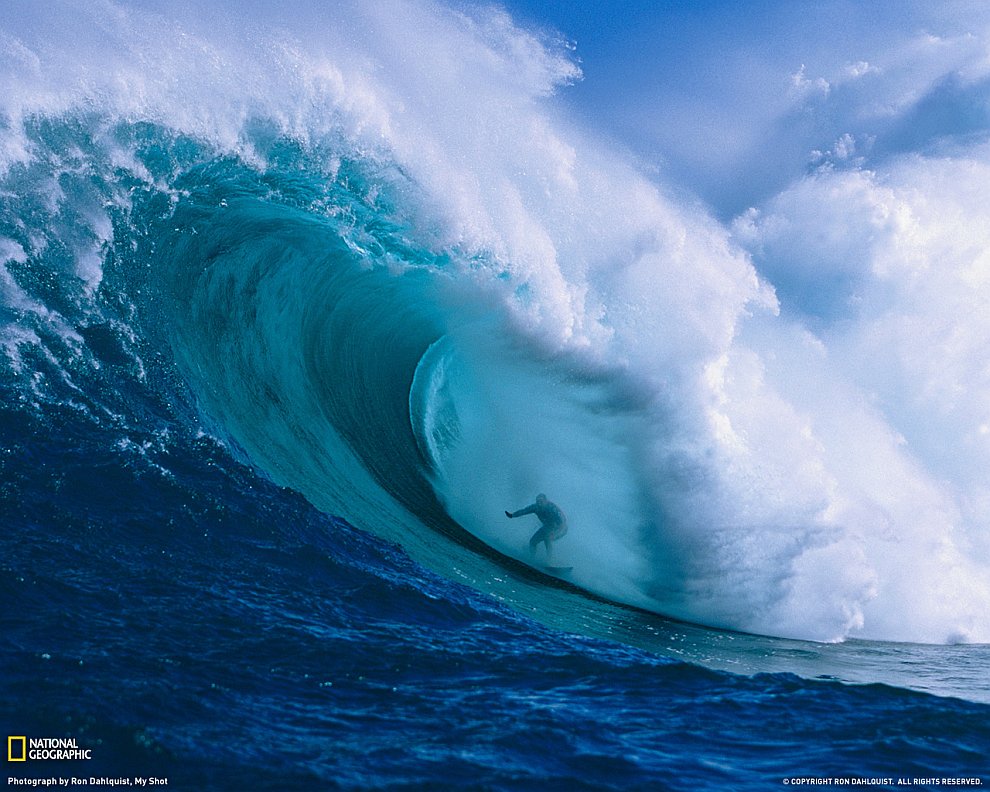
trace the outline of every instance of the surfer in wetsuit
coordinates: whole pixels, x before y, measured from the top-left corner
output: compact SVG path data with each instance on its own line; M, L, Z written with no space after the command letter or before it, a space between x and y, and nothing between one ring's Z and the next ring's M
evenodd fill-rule
M552 560L552 542L563 537L567 532L567 523L566 518L561 509L555 504L549 501L544 494L538 494L535 503L514 512L505 511L506 516L510 519L530 514L535 514L541 522L541 526L532 537L530 541L530 551L534 556L538 546L541 542L545 544L548 562Z

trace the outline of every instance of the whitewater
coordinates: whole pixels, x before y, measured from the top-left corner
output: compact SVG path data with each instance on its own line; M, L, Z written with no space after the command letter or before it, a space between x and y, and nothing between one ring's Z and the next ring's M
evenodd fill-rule
M519 569L532 528L501 517L544 491L570 515L571 531L557 553L574 570L568 584L601 598L693 624L776 637L836 642L852 639L941 644L990 642L990 488L990 375L984 355L989 339L988 143L969 138L867 161L841 140L786 189L728 221L640 168L634 158L575 121L558 98L582 73L567 41L519 27L499 8L446 9L417 3L339 4L327 10L296 9L290 21L259 7L240 20L215 12L163 14L120 5L64 3L33 9L15 2L0 37L0 159L4 212L0 242L4 375L23 402L77 404L72 392L126 370L129 382L189 400L190 424L232 446L248 463L322 510L398 543L423 564L454 578L478 556ZM119 408L103 397L86 408L112 423ZM964 75L972 84L987 79L986 61L973 60ZM818 90L800 73L794 91Z

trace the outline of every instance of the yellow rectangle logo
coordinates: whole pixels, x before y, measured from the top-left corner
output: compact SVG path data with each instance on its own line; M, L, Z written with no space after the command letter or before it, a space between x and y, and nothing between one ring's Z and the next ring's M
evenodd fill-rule
M26 761L27 757L26 742L26 736L8 736L8 762L19 762ZM19 755L15 755L15 747L19 744L20 746Z

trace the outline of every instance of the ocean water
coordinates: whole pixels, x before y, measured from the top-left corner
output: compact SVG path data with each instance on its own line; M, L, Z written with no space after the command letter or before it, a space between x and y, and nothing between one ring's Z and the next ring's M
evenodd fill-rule
M8 778L159 777L178 789L768 789L794 779L848 778L894 789L899 779L990 779L990 570L986 343L986 144L893 157L882 172L826 166L729 224L667 191L568 119L554 97L579 75L568 49L517 26L503 11L398 3L307 9L273 29L262 15L160 14L120 5L18 4L0 28L0 510L0 718L6 735L75 739L90 761L7 763ZM503 517L544 490L568 512L571 530L555 551L570 573L552 577L526 551L534 524Z

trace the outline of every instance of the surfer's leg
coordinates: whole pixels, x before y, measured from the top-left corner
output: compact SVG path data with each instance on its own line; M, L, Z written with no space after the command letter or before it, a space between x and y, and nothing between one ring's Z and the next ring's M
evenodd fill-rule
M552 530L547 529L544 540L547 551L548 564L552 565L553 554L552 547L553 541L559 539L567 533L567 527L566 524L562 526L559 526Z
M545 527L541 527L535 532L530 541L530 549L531 555L535 556L539 544L542 542L546 543L549 548L549 541L550 543L549 532Z

